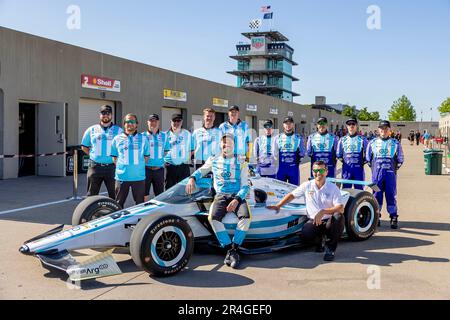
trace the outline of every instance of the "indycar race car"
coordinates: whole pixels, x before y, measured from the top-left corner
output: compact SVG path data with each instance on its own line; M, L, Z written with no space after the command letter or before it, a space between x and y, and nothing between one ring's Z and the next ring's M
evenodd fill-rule
M133 261L138 266L154 276L167 276L175 274L187 266L193 252L194 245L206 245L210 247L221 249L208 220L208 212L213 199L212 178L201 178L193 195L186 195L185 188L188 178L148 202L125 209L121 208L113 199L101 196L88 197L79 204L74 211L72 219L72 227L63 231L63 225L25 242L20 249L21 253L38 257L45 266L65 271L73 281L102 277L122 273L111 255L111 248L128 247ZM283 207L278 213L265 207L274 204L297 187L272 178L263 178L254 174L250 179L251 191L246 199L252 214L252 221L244 242L239 250L244 254L268 253L287 248L304 245L300 236L304 225L308 220L304 199L299 199ZM342 189L341 193L345 201L345 229L344 236L354 241L365 240L374 235L378 222L378 204L371 192L351 189ZM71 255L73 251L86 248L99 249L109 249L82 263L78 263ZM238 221L235 214L229 212L222 221L231 236ZM368 182L343 180L327 178L334 183L350 183L363 185L376 189L376 186Z

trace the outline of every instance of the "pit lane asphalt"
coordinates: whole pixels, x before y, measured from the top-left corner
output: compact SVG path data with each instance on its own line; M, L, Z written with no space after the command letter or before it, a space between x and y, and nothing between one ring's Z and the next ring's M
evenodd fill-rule
M83 282L80 288L66 282L67 276L63 273L44 269L36 258L21 255L17 250L24 241L63 223L70 224L72 211L79 201L71 201L14 213L0 215L0 299L228 299L424 299L450 299L450 176L425 176L422 147L412 146L404 139L403 144L406 161L399 173L398 197L401 229L395 230L389 229L386 212L384 207L382 226L373 238L363 242L340 241L335 262L324 263L321 255L308 248L287 250L279 253L247 257L243 257L241 270L233 270L223 265L223 257L219 254L207 254L195 253L186 270L170 278L153 278L136 268L126 252L117 252L113 254L124 274L116 276ZM0 181L0 212L65 199L72 195L71 178L52 178L30 177L13 180ZM301 178L305 182L310 164L303 164ZM80 176L80 195L85 191L85 176ZM87 250L81 252L78 259L83 259L83 254L98 253ZM375 277L379 270L379 288ZM365 172L370 178L370 170ZM130 197L127 203L132 204Z

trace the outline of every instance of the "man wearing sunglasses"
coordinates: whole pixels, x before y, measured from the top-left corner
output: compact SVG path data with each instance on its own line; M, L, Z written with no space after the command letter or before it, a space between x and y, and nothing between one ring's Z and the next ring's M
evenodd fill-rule
M191 163L191 159L194 152L194 143L190 132L182 128L182 123L183 119L181 114L174 114L172 117L171 128L167 133L166 148L165 146L166 153L164 159L167 169L165 186L166 190L170 188L186 178L190 176L190 169L189 164Z
M325 249L324 261L333 261L338 242L344 230L344 203L339 188L333 183L326 181L328 170L327 164L323 161L318 161L313 164L312 170L314 179L304 183L287 195L277 204L266 208L274 210L278 213L281 207L298 198L305 197L307 215L310 219L304 226L301 233L302 239L306 242L312 242L317 245L316 252L323 252ZM328 239L324 246L323 244L325 235Z
M328 177L335 177L335 169L337 161L336 153L338 141L337 137L333 134L328 132L328 122L326 117L320 117L317 122L317 132L310 135L307 142L307 155L311 157L311 177L313 177L312 172L312 168L313 164L317 161L322 161L327 164L328 170Z
M116 178L116 199L122 208L123 208L129 192L130 187L132 190L133 198L136 204L144 203L145 193L145 180L146 176L145 167L150 154L148 140L144 135L137 132L138 123L137 116L133 114L127 114L124 118L124 126L125 132L115 137L112 144L111 153L116 165L115 180Z
M297 186L300 184L300 171L299 167L301 160L305 155L304 141L302 137L295 133L295 125L292 117L289 116L284 119L283 124L284 132L278 135L275 140L279 158L279 168L277 174L277 180L284 181Z
M275 137L273 137L273 124L272 120L268 119L263 123L264 129L264 135L257 137L255 141L253 150L254 156L257 162L257 169L260 175L263 177L275 178L278 170L277 161L277 150L275 141Z
M365 177L364 172L364 165L366 162L365 157L365 153L367 149L367 140L364 136L358 135L358 123L356 119L352 118L346 121L348 134L340 139L337 148L337 158L343 162L342 171L342 179L364 181ZM343 184L343 188L352 188L352 184ZM354 188L362 190L364 186L358 185L354 185Z
M398 212L396 198L397 171L402 165L404 161L404 158L401 144L395 139L390 137L390 122L385 120L379 123L379 137L371 141L367 149L366 156L368 163L372 170L372 182L377 184L380 191L373 193L378 202L381 216L381 210L383 202L383 195L385 195L387 204L387 210L390 216L390 226L393 230L398 228Z
M93 196L98 195L102 184L104 182L108 192L108 196L113 199L115 198L115 182L114 178L115 170L115 166L111 154L111 148L112 142L115 137L123 132L121 128L112 123L112 107L108 105L103 105L100 109L99 115L100 119L100 123L90 127L85 132L81 143L83 152L89 156L89 167L87 175L87 196Z

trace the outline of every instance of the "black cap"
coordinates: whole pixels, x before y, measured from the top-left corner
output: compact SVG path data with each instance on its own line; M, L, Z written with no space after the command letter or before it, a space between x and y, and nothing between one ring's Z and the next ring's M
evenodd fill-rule
M326 117L320 117L317 121L317 125L319 122L323 122L328 123L328 121Z
M292 117L290 116L288 116L284 118L283 123L290 122L292 122L293 124L294 121Z
M240 111L239 106L235 105L234 105L230 107L229 107L228 111L234 111L232 110Z
M379 128L384 127L388 127L390 128L391 126L389 121L387 120L384 120L380 121L378 126Z
M102 107L101 105L100 112L104 112L105 111L111 113L112 113L112 107L108 105L103 105Z
M273 126L273 121L270 119L268 119L264 121L263 127L266 128L272 128Z
M182 114L173 114L171 120L172 118L172 122L173 121L178 119L181 120L183 119Z
M159 117L159 115L155 114L151 114L150 116L149 114L148 120L160 120Z
M358 122L356 118L349 118L346 122L346 124L353 123L358 124Z

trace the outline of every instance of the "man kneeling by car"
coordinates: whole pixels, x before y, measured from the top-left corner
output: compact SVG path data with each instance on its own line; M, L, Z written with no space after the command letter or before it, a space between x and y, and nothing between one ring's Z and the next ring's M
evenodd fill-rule
M302 230L302 238L307 242L315 241L317 245L316 252L323 252L323 240L326 235L328 239L325 245L325 251L324 260L333 262L338 241L342 234L344 227L344 203L339 188L333 183L326 181L326 177L328 172L326 163L322 161L318 161L313 164L313 175L314 179L304 183L287 195L277 204L266 208L279 212L280 208L296 198L305 197L307 214L310 219L305 225Z
M248 163L243 160L234 153L234 136L230 134L226 134L221 139L221 154L208 158L204 165L192 174L186 187L186 194L192 194L196 185L196 181L212 172L216 195L210 209L209 217L208 219L212 227L221 246L228 250L224 261L225 264L234 268L238 267L240 260L238 249L243 242L250 225L251 219L250 211L245 199L250 189L248 178ZM239 220L232 241L222 221L226 214L231 212L235 213Z

